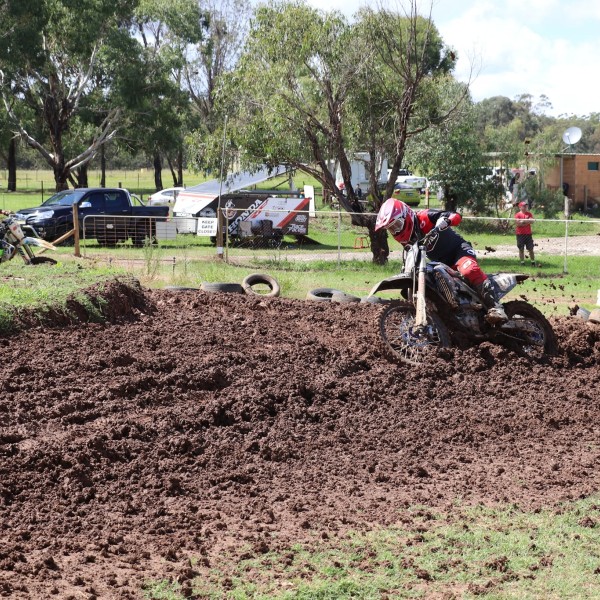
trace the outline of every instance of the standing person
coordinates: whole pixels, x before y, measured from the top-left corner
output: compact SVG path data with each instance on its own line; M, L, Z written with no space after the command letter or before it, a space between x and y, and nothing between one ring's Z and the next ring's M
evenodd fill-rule
M525 249L527 249L529 254L532 266L536 266L534 250L534 243L532 235L532 230L531 226L534 221L534 216L529 210L526 202L519 202L519 212L515 213L516 231L516 239L521 265L525 263Z
M509 184L509 189L513 203L516 204L518 198L519 182L520 174L516 171L511 178Z
M361 184L357 184L355 191L356 196L359 201L362 200L363 193L361 188L360 185Z
M421 239L435 228L437 235L432 238L426 248L426 254L429 259L443 263L457 270L479 294L488 311L486 317L489 323L506 323L508 318L497 296L496 290L477 262L475 251L470 244L450 227L458 225L462 219L461 215L453 212L428 209L415 211L402 201L391 198L384 202L378 213L375 230L386 229L398 242L404 246Z

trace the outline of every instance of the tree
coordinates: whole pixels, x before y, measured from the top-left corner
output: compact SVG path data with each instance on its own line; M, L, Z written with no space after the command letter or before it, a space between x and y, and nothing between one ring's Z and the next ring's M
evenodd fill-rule
M103 114L101 122L95 129L89 145L75 156L67 158L64 147L72 119L80 112L85 99L98 85L100 80L97 76L101 51L108 40L127 33L125 25L135 0L123 0L117 3L107 0L83 0L78 3L77 10L73 10L67 0L43 0L39 2L10 0L8 10L12 25L8 38L11 51L0 58L2 69L0 88L4 105L16 130L29 146L37 150L53 170L57 189L65 189L70 171L87 163L98 151L99 147L115 135L120 108L113 107ZM44 138L37 136L19 117L18 104L24 104L34 112L37 120L43 127Z
M424 131L434 124L440 124L449 118L468 95L468 87L464 87L464 94L456 98L456 104L449 106L441 104L436 89L436 81L450 73L456 61L456 53L445 45L431 18L418 15L417 2L411 0L408 11L403 14L386 10L373 11L367 10L363 12L362 17L365 29L378 59L369 82L378 94L381 107L379 111L379 127L390 134L386 149L391 170L384 196L390 197L399 171L403 164L407 142L411 137Z
M143 0L135 12L133 22L135 49L131 54L132 59L123 73L125 85L121 85L115 92L118 99L127 109L127 123L124 142L136 152L143 151L153 160L156 190L163 189L162 178L162 158L167 158L175 186L183 185L183 155L184 139L189 121L190 101L188 93L184 88L184 72L186 68L186 54L190 45L198 43L202 38L206 20L196 0Z
M461 110L456 112L453 117L419 135L413 142L410 153L411 159L418 165L422 173L434 179L442 191L446 210L455 211L461 206L468 207L473 213L490 214L490 200L494 200L494 206L497 210L497 202L502 196L502 188L500 183L489 177L484 168L487 162L483 153L479 135L476 126L476 115L473 105L469 102L462 104ZM463 85L449 80L448 94L463 97Z
M196 114L201 118L200 129L210 133L215 132L215 99L219 80L224 74L233 70L237 63L248 34L250 18L250 3L246 0L202 0L201 5L205 21L204 26L205 33L200 42L189 49L184 70L184 78L195 108Z
M349 27L342 15L317 11L300 2L291 2L262 6L257 9L247 46L235 71L222 78L222 86L215 94L220 114L229 116L231 139L241 165L251 167L264 163L271 165L285 164L314 176L328 189L335 189L335 178L328 168L329 150L343 154L344 142L341 120L349 87L354 80L352 73L357 68L344 59L351 42ZM210 169L218 166L220 132L215 128L215 134L208 140L198 140L205 147L198 166ZM343 168L349 173L349 160L342 156ZM347 199L340 194L340 201L345 204Z
M455 60L445 50L430 20L419 17L413 2L408 16L368 11L359 16L360 25L350 25L340 13L327 13L307 7L303 2L283 2L257 8L247 46L237 69L225 79L219 94L221 112L230 116L232 146L242 164L287 165L315 177L325 189L331 191L345 210L352 213L352 224L368 227L374 262L385 262L389 253L385 232L374 232L375 218L363 214L351 184L350 156L357 150L367 149L372 155L369 164L373 183L383 150L391 152L393 169L397 173L403 157L411 118L418 113L424 120L416 127L419 131L427 126L427 109L433 110L426 97L420 96L421 85L435 70L446 71ZM204 165L217 165L217 135L205 147ZM336 188L334 175L328 167L332 160L338 164L345 184L346 195ZM422 101L423 111L417 112L418 100ZM372 86L374 93L370 97L365 91ZM446 115L435 113L436 118L443 120Z

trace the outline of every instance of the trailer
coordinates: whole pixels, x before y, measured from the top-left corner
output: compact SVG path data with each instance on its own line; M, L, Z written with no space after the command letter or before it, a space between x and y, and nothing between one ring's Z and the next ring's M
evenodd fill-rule
M307 236L309 227L309 210L311 198L305 197L303 193L290 193L284 196L273 196L265 193L249 192L239 192L232 194L227 194L217 198L187 191L180 193L173 211L173 219L176 224L178 233L192 233L200 236L205 235L212 237L216 235L217 227L217 213L219 208L227 226L227 234L231 239L259 236L266 238L282 239L284 235Z
M369 193L370 182L368 168L367 166L370 160L370 155L366 152L356 152L351 157L350 163L351 173L351 184L355 190L359 185L364 193ZM378 182L378 186L387 182L386 174L388 170L387 158L382 160ZM335 174L336 184L339 189L343 189L344 181L342 175L341 169L338 164Z
M279 241L286 235L299 237L308 235L309 216L314 213L314 192L312 186L305 186L303 190L290 189L286 190L275 189L269 190L246 189L254 187L259 183L286 173L288 168L282 166L274 169L263 168L253 172L240 172L232 175L225 181L212 180L189 188L179 193L173 207L173 217L178 233L186 233L210 237L216 240L219 210L226 226L226 235L233 240L239 240L251 238L263 238Z

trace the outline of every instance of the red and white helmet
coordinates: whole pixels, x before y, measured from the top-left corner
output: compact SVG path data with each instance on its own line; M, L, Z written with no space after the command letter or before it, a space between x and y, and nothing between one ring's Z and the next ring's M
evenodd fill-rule
M410 240L414 230L416 216L413 210L404 202L393 198L389 198L382 205L378 213L375 230L385 229L389 231L396 241L402 244L407 244Z

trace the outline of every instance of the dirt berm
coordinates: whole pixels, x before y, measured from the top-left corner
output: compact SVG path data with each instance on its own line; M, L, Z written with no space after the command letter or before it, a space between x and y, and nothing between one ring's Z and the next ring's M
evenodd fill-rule
M544 364L533 364L489 343L465 351L443 350L425 367L411 369L388 363L380 353L377 332L378 307L367 304L340 304L202 292L136 291L129 296L116 284L111 323L32 328L2 340L0 415L0 596L15 598L140 598L143 581L168 577L190 587L190 579L208 569L221 551L259 553L284 548L292 541L331 537L349 529L360 530L395 523L402 508L417 503L451 510L453 503L512 503L524 508L550 506L599 491L600 326L566 317L552 320L561 344L561 354Z

